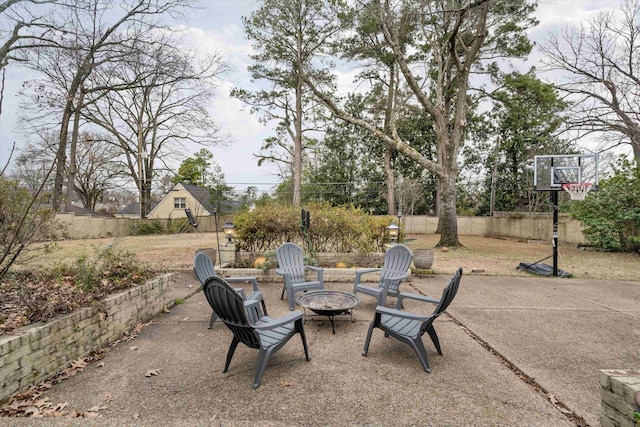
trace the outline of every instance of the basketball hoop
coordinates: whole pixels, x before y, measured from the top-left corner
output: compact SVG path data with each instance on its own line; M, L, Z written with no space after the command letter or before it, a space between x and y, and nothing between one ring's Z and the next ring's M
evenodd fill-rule
M592 188L592 183L572 183L562 184L562 189L567 192L570 196L572 200L584 200L586 196Z

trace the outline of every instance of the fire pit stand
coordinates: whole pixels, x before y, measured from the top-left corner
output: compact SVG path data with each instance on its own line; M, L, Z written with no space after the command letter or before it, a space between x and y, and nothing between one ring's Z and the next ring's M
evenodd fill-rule
M353 294L347 292L331 290L308 291L296 298L296 303L305 309L305 322L306 320L306 308L319 315L328 317L332 327L333 334L335 334L335 321L334 317L337 315L350 315L352 323L354 321L351 309L357 306L361 303L361 299Z

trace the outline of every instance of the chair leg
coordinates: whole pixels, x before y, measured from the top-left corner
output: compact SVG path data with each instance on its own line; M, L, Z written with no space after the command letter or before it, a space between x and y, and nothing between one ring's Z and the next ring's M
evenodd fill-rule
M215 312L212 312L212 315L211 315L209 324L208 329L212 329L213 326L217 318L217 316Z
M427 330L428 333L439 355L443 355L440 345L438 337L433 325L431 325Z
M420 337L419 337L414 340L409 341L411 345L418 357L426 373L431 373L431 370L429 366L427 353L423 343Z
M287 288L287 294L289 307L290 311L293 311L295 302L294 301L294 290L291 286Z
M258 388L261 382L262 377L266 368L266 365L271 353L270 349L266 350L261 348L259 351L255 374L254 378L254 382L252 386L254 389Z
M234 336L231 344L228 351L225 366L222 372L226 373L230 364L231 360L238 345L240 341Z
M305 357L308 362L310 359L305 333L303 325L302 319L299 319L295 321L295 328L300 334L305 354Z
M377 322L379 321L379 315L380 314L376 313L375 317L371 324L370 325L367 335L362 355L367 356L371 338L372 336L373 329L377 326Z
M286 287L286 283L283 283L282 291L281 296L281 300L283 300L285 292Z

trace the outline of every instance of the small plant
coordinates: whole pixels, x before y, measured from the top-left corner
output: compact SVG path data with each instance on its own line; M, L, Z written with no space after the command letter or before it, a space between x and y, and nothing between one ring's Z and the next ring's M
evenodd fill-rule
M264 272L272 268L277 268L278 264L275 256L275 252L273 251L269 251L263 256L267 259L266 260L255 267L260 269Z
M633 423L636 424L640 423L640 412L638 411L632 411Z
M176 305L182 304L186 301L185 300L181 298L176 298L178 299L174 299L176 300L174 301Z

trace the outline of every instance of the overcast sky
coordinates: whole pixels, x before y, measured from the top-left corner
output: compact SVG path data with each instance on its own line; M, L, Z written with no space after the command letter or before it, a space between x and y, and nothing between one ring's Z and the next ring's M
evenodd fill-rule
M250 79L246 68L249 64L250 44L244 35L240 17L247 16L259 6L257 0L202 0L203 8L189 14L189 34L197 45L203 48L219 51L232 68L218 88L211 112L216 121L231 138L231 145L227 148L211 148L216 159L221 165L228 183L234 185L240 191L247 187L246 182L258 186L259 190L269 190L276 181L275 167L264 166L258 169L256 158L251 154L258 152L264 138L272 134L273 126L265 126L258 121L256 116L249 114L238 100L229 97L229 90L235 86L251 89ZM530 31L530 37L538 43L542 43L551 31L557 30L563 25L578 25L598 11L619 4L616 0L541 0L535 16L541 21L539 26ZM4 104L0 124L0 165L5 163L12 142L21 143L21 136L15 120L17 109L17 92L25 76L25 71L11 66L7 72ZM339 88L350 84L352 73L347 72L340 75ZM539 52L535 49L527 66L539 62ZM193 153L199 150L199 146L193 148Z

